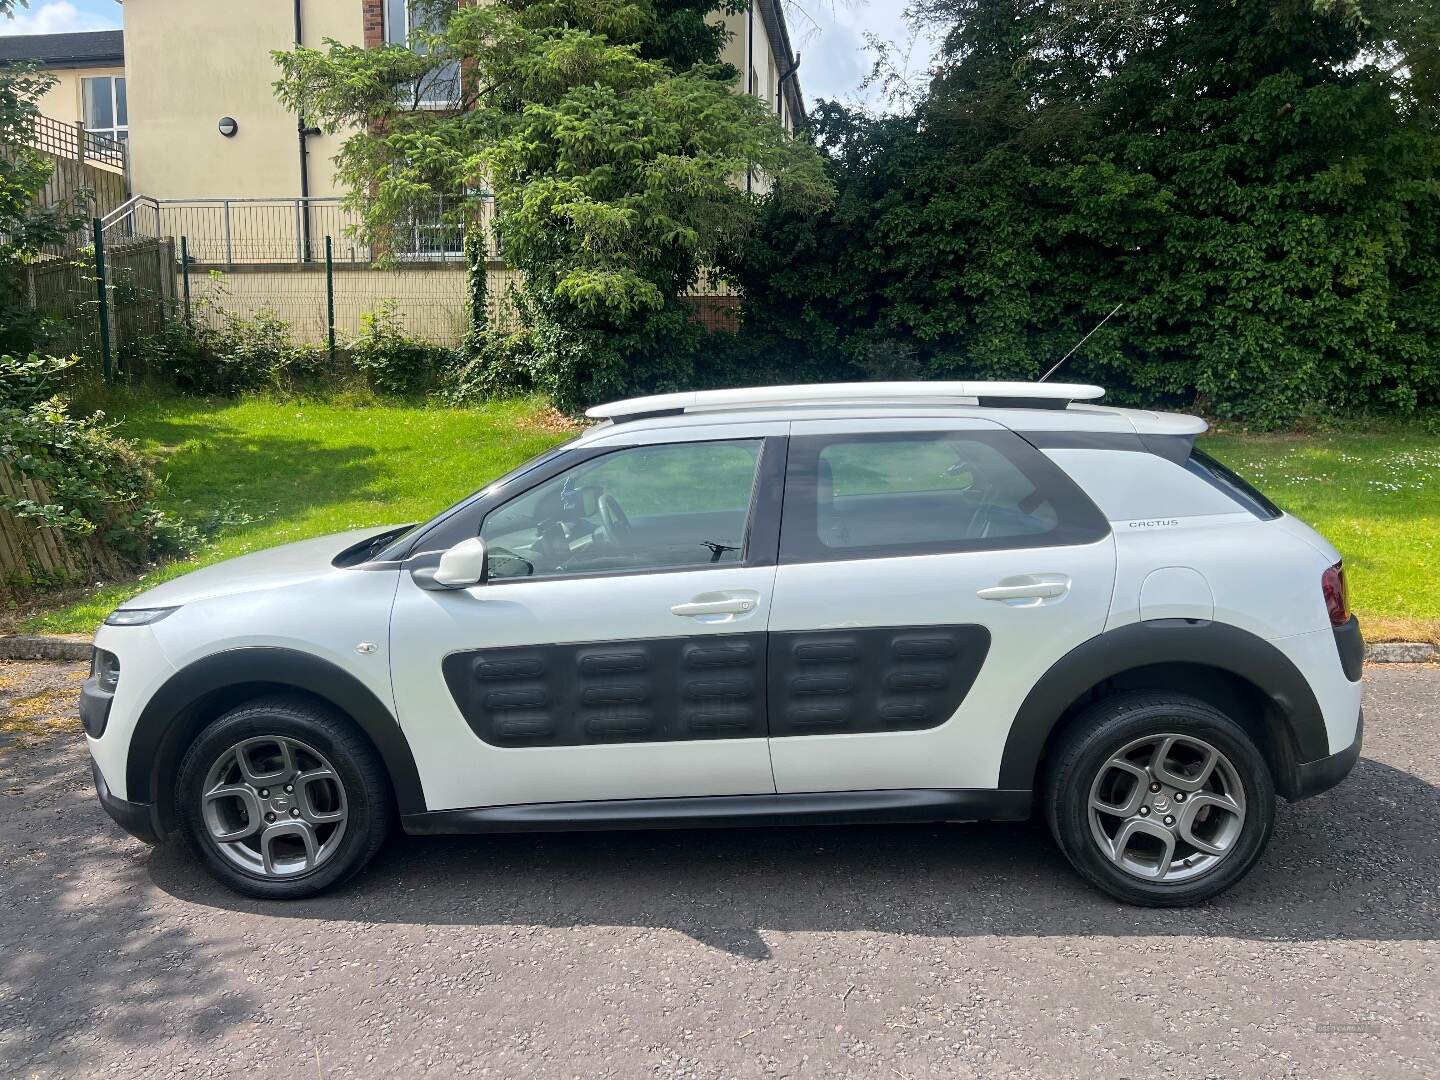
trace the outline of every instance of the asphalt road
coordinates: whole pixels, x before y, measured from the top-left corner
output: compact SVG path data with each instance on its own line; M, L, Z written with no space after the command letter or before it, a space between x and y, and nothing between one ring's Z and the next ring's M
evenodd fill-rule
M1440 1076L1440 667L1372 668L1368 676L1366 757L1335 792L1280 810L1277 834L1258 870L1226 896L1201 909L1165 912L1124 908L1084 888L1035 825L967 825L400 840L338 895L283 906L225 893L175 849L151 850L119 833L92 799L79 730L46 718L68 715L79 675L75 665L0 665L0 731L0 777L0 1076L371 1077L463 1074L498 1077L1271 1077Z

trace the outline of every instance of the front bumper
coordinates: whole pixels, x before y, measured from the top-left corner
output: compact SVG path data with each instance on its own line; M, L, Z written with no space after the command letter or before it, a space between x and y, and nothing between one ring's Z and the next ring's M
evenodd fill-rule
M1342 751L1310 762L1297 763L1295 767L1295 791L1289 800L1294 801L1316 795L1335 787L1349 774L1359 757L1361 751L1363 735L1363 710L1358 717L1353 743Z
M151 845L160 843L160 835L155 823L154 804L131 802L113 795L97 765L92 761L92 775L98 799L105 810L113 820L133 836Z

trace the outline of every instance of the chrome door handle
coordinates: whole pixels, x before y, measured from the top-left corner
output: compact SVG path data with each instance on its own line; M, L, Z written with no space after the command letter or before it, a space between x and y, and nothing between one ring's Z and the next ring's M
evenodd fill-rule
M985 600L1004 601L1019 599L1044 599L1062 596L1068 591L1068 585L1062 582L1048 581L1023 584L994 586L977 590L977 597Z
M749 599L725 599L723 600L690 602L673 605L670 609L673 615L684 617L693 617L726 614L743 614L755 610L756 601Z

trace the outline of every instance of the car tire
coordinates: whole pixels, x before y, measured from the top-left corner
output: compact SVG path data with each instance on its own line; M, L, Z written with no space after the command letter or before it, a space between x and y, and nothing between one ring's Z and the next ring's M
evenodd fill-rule
M216 879L239 893L263 899L295 899L313 896L353 876L375 855L391 829L394 815L392 792L383 766L372 746L347 718L313 701L280 695L244 703L205 727L185 754L175 784L175 812L190 845Z
M1264 755L1241 726L1208 703L1184 695L1134 691L1106 698L1078 715L1048 759L1045 812L1052 835L1074 868L1092 885L1122 902L1151 907L1177 907L1198 903L1220 894L1245 875L1260 858L1274 827L1275 786Z

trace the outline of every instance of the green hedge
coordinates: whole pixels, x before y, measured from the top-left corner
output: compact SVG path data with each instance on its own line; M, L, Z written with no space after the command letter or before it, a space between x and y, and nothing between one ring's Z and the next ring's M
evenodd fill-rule
M922 103L901 115L875 118L826 104L816 110L813 127L840 195L833 209L816 217L775 212L736 254L730 273L745 287L748 363L757 370L782 366L807 377L1036 378L1119 303L1122 311L1073 358L1059 378L1105 383L1115 400L1188 407L1265 426L1289 426L1307 417L1369 410L1403 415L1440 401L1440 110L1418 81L1396 72L1388 27L1347 15L1343 5L1161 2L1139 24L1127 20L1127 4L1086 8L958 0L925 7L954 15L939 73Z

